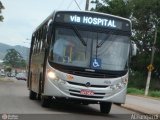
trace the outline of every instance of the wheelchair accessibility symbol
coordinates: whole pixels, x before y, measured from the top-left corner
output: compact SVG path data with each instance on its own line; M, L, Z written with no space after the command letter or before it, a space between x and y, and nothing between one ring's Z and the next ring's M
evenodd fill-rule
M98 69L96 68L101 68L101 59L95 58L93 58L92 61L92 66L91 67L95 69L95 68Z

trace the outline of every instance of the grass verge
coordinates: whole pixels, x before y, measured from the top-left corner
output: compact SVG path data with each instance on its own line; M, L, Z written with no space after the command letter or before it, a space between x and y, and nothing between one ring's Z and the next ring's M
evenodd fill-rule
M15 81L11 78L4 77L0 77L0 82L13 82Z
M127 91L128 94L137 95L144 95L145 91L144 89L130 88L128 88ZM148 96L153 97L160 98L160 91L150 90Z

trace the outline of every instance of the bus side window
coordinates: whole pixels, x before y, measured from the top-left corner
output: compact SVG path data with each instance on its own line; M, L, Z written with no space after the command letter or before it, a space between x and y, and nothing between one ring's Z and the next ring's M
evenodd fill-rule
M32 35L31 44L31 50L30 54L32 55L33 53L33 47L35 39L35 37L36 36Z
M44 40L41 40L40 43L40 52L42 52L42 41Z
M40 46L42 38L42 29L40 29L39 35L39 39L37 45L37 53L40 53Z
M40 45L42 37L42 30L40 29L39 35L39 39L37 45L37 53L40 53Z
M39 37L39 32L37 32L36 37L35 45L34 50L35 48L34 53L37 54L37 44Z
M35 40L33 46L33 53L35 56L36 52L36 45L37 39L37 35L36 33Z
M46 27L45 25L42 29L42 34L40 46L40 51L43 52L44 50L44 45L43 44L46 38L46 30L45 32Z
M35 48L34 52L36 55L37 51L37 40L36 38L35 45L34 50Z

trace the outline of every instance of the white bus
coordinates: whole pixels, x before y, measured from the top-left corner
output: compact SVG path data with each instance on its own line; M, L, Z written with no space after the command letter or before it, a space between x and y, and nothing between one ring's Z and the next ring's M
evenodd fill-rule
M71 11L54 11L43 23L39 25L32 35L29 60L29 65L27 85L30 91L29 97L33 100L36 99L41 99L42 106L47 107L49 106L52 100L73 102L83 104L100 104L100 112L108 114L110 111L112 103L118 103L120 104L125 102L128 79L129 63L132 53L135 54L135 48L130 39L131 33L131 21L127 19L120 17L112 15L93 12Z

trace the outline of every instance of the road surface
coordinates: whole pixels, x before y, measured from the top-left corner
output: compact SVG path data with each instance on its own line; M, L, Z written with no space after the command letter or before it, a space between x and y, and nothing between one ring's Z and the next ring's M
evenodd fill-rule
M119 106L113 105L111 111L109 115L105 115L99 112L99 105L91 105L85 106L85 105L65 104L58 104L58 103L51 106L51 108L45 108L41 107L40 102L41 101L35 100L30 100L28 96L29 95L29 91L27 89L26 85L26 81L19 80L13 79L15 80L11 79L6 81L4 81L0 80L0 114L4 115L5 114L10 115L10 117L18 117L16 116L11 116L14 115L19 115L17 116L22 118L20 119L27 117L31 117L30 119L33 117L40 117L39 120L44 119L48 120L47 119L49 117L56 117L56 120L62 119L64 120L68 118L68 119L73 120L95 120L106 120L107 118L111 119L109 120L116 119L118 120L120 118L124 120L124 119L128 119L130 118L132 114L138 114L134 112L123 108ZM26 118L26 120L28 119L30 118Z

